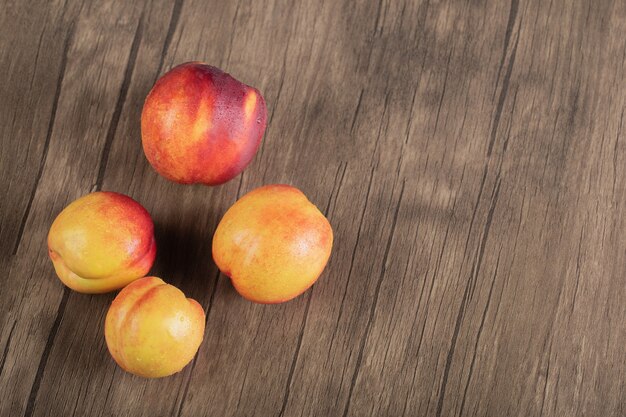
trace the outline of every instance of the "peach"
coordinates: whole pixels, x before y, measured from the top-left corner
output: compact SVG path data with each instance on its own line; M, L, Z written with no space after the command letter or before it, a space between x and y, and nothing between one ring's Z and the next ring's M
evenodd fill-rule
M177 288L156 277L145 277L130 284L119 293L108 310L105 322L105 338L109 351L118 365L126 371L142 377L155 378L171 375L180 371L193 359L203 339L205 325L204 312L201 306L195 300L188 298Z
M145 276L154 262L156 251L152 220L146 209L129 197L122 194L111 192L95 192L82 197L68 205L55 219L48 234L48 252L58 276L63 283L72 289L84 293L102 293L121 288L138 278Z
M142 142L145 155L155 170L167 179L183 184L202 183L206 185L215 185L223 183L237 176L252 160L260 145L266 126L266 105L261 93L256 89L244 84L217 68L198 62L190 62L179 65L162 76L153 87L146 99L142 110L141 123Z
M317 279L325 267L331 252L333 241L333 232L328 220L307 198L299 189L287 185L268 185L254 190L245 195L226 211L214 234L212 250L214 260L221 271L230 278L236 290L245 298L251 301L261 303L278 303L290 300L307 290Z

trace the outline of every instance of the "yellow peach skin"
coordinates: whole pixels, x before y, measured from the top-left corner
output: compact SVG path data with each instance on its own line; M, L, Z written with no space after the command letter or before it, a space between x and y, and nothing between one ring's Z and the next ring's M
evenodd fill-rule
M156 277L146 277L137 280L125 287L113 301L105 319L105 337L108 348L115 361L126 371L142 377L153 378L164 377L179 372L190 362L196 353L203 339L205 323L203 308L194 300L187 297L177 288Z
M248 300L260 303L278 303L287 301L301 294L315 282L323 270L329 258L333 242L333 234L331 226L323 214L307 198L299 189L286 185L268 185L254 190L242 197L227 211L218 226L214 236L212 250L214 260L221 271L230 278L237 291Z
M111 192L96 192L82 197L73 202L62 211L53 222L48 235L48 252L58 276L63 283L74 290L84 293L102 293L121 288L138 278L145 276L153 264L156 253L153 223L147 211L138 203L129 197L122 194Z

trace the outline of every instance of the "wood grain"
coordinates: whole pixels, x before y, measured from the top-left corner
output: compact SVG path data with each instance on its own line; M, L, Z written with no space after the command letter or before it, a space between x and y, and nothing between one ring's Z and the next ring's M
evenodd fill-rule
M5 416L492 416L620 416L626 414L626 249L625 113L626 107L626 3L618 1L433 1L242 1L163 0L79 2L5 2L0 19L1 68L0 253L3 281L0 292L0 415ZM46 232L57 213L76 197L100 189L126 193L144 204L155 220L158 250L153 272L201 302L207 314L205 339L195 360L176 376L148 381L125 373L110 359L103 337L103 319L114 295L88 296L66 290L56 278L45 247ZM181 186L160 178L147 163L141 149L139 121L144 98L158 76L179 62L202 59L261 89L269 107L268 126L260 152L242 175L221 187ZM293 301L275 306L256 305L241 299L211 261L211 235L224 212L238 197L259 186L280 181L300 187L328 217L335 231L335 247L328 267L315 287Z

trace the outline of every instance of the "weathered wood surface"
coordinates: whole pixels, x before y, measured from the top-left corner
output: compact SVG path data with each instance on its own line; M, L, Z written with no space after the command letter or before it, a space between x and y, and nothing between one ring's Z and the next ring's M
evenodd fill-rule
M510 416L626 416L626 178L626 4L622 1L456 1L247 1L160 0L79 2L4 0L0 15L1 249L0 324L0 415L5 416ZM171 378L143 380L120 371L107 353L103 335L103 319L113 295L89 296L67 291L56 278L45 248L47 229L58 212L72 200L97 188L127 193L146 206L156 222L158 251L154 272L202 303L208 313L205 340L192 364ZM163 180L149 167L141 150L139 120L143 100L156 78L175 63L202 59L261 89L269 106L269 123L261 150L243 175L221 187L181 186ZM312 289L294 301L278 306L259 306L241 299L211 261L210 241L219 218L240 194L274 181L297 185L326 213L335 230L335 248L326 272Z

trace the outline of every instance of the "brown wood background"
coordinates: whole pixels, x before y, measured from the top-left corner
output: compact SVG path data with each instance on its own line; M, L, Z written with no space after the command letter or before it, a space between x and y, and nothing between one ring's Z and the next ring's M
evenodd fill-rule
M626 416L626 125L626 1L511 0L250 1L158 0L119 1L3 0L0 9L0 221L0 415L11 416ZM114 295L90 296L68 291L55 276L46 252L46 232L57 213L75 198L100 188L129 194L148 208L156 223L158 254L152 273L174 284L206 307L206 337L195 360L177 376L148 381L125 373L109 357L103 335L104 315ZM183 186L162 180L147 163L140 146L141 103L157 77L175 64L199 59L220 67L263 92L269 107L268 128L259 154L243 175L221 187ZM329 265L317 284L297 300L278 306L255 305L240 298L210 260L211 236L222 214L243 193L263 184L287 182L301 188L327 215L335 230L335 246Z

